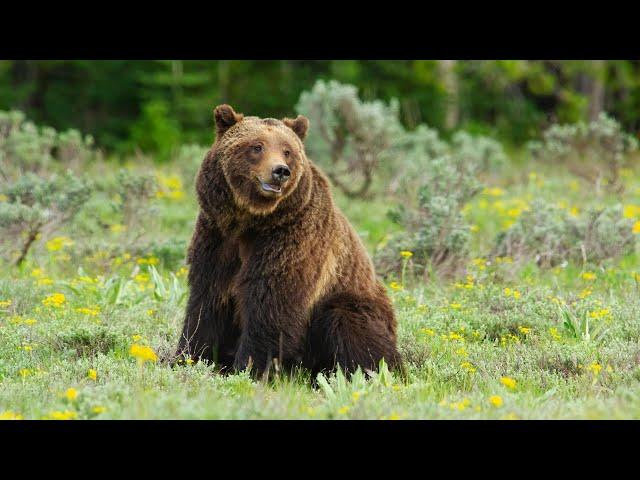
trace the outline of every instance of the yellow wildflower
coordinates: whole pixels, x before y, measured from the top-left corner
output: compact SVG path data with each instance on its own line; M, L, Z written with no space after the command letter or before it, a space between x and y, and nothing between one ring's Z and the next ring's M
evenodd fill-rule
M72 246L74 243L69 237L60 236L62 237L56 237L50 240L45 244L46 248L50 251L58 251L68 246Z
M23 368L18 371L18 372L20 376L24 378L33 374L33 371L29 369L25 368Z
M483 194L490 196L503 196L505 192L504 191L503 189L497 187L494 187L490 188L486 188L483 190Z
M92 408L92 412L97 415L105 412L106 410L107 409L103 406L96 406Z
M597 277L595 273L591 272L585 272L581 274L581 278L588 281L595 280Z
M352 392L352 398L353 402L357 402L359 399L361 395L361 392L359 391L354 391L356 392Z
M582 291L579 295L580 300L581 299L584 299L590 295L592 294L592 290L588 288L583 290Z
M422 328L424 329L420 329L420 333L421 333L425 334L429 336L433 336L435 335L435 331L431 329L427 328Z
M525 335L529 334L531 330L531 328L520 326L518 328L520 332L524 334Z
M143 363L147 361L157 362L157 356L153 350L150 347L137 344L132 344L129 352L131 356L136 357L140 363Z
M636 222L635 223L632 228L632 232L635 234L640 234L640 220Z
M64 394L64 395L68 400L72 401L76 399L78 395L78 393L76 389L74 388L68 388Z
M12 411L2 411L4 412L0 412L0 420L21 420L23 419L22 415L16 413Z
M99 314L100 312L100 308L98 307L91 308L84 307L80 308L76 308L75 310L80 313L91 316L95 316Z
M401 257L407 259L413 256L413 252L409 251L401 251L400 253Z
M350 407L348 406L344 406L338 409L338 414L340 414L342 415L347 413L350 409Z
M5 308L11 305L12 303L12 301L10 300L4 300L0 301L0 308Z
M55 294L48 295L42 302L45 306L50 307L60 307L64 304L66 299L64 294L60 293L53 293Z
M71 411L67 410L68 411L55 411L50 413L48 417L48 419L55 420L71 420L77 418L77 414L75 411ZM47 419L47 417L44 418Z
M132 336L133 341L136 342L140 341L143 338L141 337L143 336L136 334Z
M640 206L639 206L631 204L629 205L625 205L623 209L623 216L626 218L632 219L637 217L640 216Z
M477 369L469 362L462 362L460 366L464 369L470 373L475 373Z
M597 362L593 362L588 368L587 366L587 370L591 371L593 374L597 376L600 372L602 370L602 366L598 363Z
M503 404L503 400L501 396L497 395L493 395L489 397L489 403L495 407L498 408L502 406Z
M550 335L551 335L554 340L558 340L562 338L558 332L557 328L553 327L550 327L549 330Z
M392 290L397 291L402 290L403 288L403 286L397 282L393 281L389 284L389 285Z
M89 369L87 374L88 378L94 381L96 381L97 377L97 371L94 369Z
M150 256L146 258L141 258L137 259L137 263L141 265L155 265L159 263L159 259L154 256Z
M503 376L500 380L501 383L508 388L513 389L517 388L516 387L516 380L510 377Z

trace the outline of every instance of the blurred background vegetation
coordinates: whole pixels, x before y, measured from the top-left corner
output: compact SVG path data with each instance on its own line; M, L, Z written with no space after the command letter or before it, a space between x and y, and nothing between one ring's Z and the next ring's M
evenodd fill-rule
M490 135L507 144L520 144L535 137L550 124L595 120L600 112L605 111L618 120L626 131L636 134L640 128L640 61L543 61L525 60L475 61L445 60L263 61L126 61L0 61L0 110L21 110L37 124L49 125L59 130L73 128L94 135L98 147L117 154L139 151L156 154L157 159L167 158L175 145L185 143L210 144L213 140L211 110L217 103L228 102L239 111L258 116L280 117L292 114L301 93L311 88L317 80L334 80L357 87L360 97L366 101L399 99L399 118L405 128L411 130L422 123L437 129L447 138L454 131L463 129L473 134Z

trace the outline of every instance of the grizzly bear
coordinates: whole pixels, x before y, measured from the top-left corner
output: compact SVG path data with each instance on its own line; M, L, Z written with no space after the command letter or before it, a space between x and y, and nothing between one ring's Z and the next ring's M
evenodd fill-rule
M304 116L282 120L244 116L228 105L220 105L215 108L216 141L206 155L197 176L196 187L200 209L188 254L190 295L176 356L215 362L224 371L250 369L253 374L266 374L272 364L285 368L301 366L315 373L340 367L349 374L357 369L375 370L383 358L391 368L399 366L400 358L396 348L396 321L390 300L375 274L373 265L359 237L333 201L327 177L306 157L303 143L310 123Z

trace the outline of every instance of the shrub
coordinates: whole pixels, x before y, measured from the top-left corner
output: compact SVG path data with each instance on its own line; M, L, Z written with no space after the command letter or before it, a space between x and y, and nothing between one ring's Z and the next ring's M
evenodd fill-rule
M477 179L476 166L457 155L446 155L432 159L424 170L423 181L413 199L405 194L401 199L399 206L389 212L390 218L406 230L395 237L375 255L376 265L379 273L385 275L399 272L403 264L400 251L412 251L411 263L415 273L424 275L430 266L436 267L442 272L455 270L467 255L470 227L462 215L462 207L482 189Z
M33 243L38 239L45 239L75 216L91 195L90 185L69 171L62 175L55 174L48 178L43 178L31 173L27 173L14 182L4 184L0 189L0 224L3 234L0 238L0 245L2 256L19 264L24 261Z
M5 180L9 181L27 172L42 174L54 170L78 169L78 167L96 156L97 152L93 150L93 138L89 136L83 136L79 131L71 129L63 132L58 132L50 127L38 127L31 122L25 120L24 113L17 111L8 112L0 111L0 174Z
M633 221L623 217L622 207L618 206L587 210L584 214L575 217L570 215L566 210L537 199L532 204L530 209L524 212L508 230L499 234L493 254L502 256L534 258L539 266L546 267L553 266L565 261L571 260L598 263L604 260L633 252L635 245L635 236L632 231Z
M308 117L313 126L310 130L306 145L309 155L323 165L327 174L336 186L350 197L365 197L369 192L376 172L395 138L403 130L398 118L399 112L398 102L394 100L388 106L380 101L364 102L359 99L356 87L333 81L318 81L311 90L302 93L296 107L298 112Z
M603 182L611 188L618 191L623 188L619 176L620 168L627 162L628 154L638 149L638 143L637 139L623 131L621 126L616 120L601 112L598 119L587 124L580 122L575 124L553 125L544 132L542 141L530 142L528 146L533 157L538 159L556 164L562 161L573 173L586 178L589 182L598 183Z

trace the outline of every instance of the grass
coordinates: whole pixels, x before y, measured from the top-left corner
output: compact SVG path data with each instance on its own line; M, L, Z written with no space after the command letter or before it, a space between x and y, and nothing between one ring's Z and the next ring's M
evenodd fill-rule
M180 165L170 164L162 168L164 174L183 176L184 194L155 198L153 218L139 220L144 234L135 244L125 241L130 231L98 225L117 225L119 221L100 199L89 203L75 223L57 235L69 237L72 242L38 243L20 269L4 265L0 279L0 417L34 419L49 418L310 419L499 419L640 418L640 256L636 253L600 265L571 264L541 271L534 262L505 259L492 263L485 260L496 234L518 215L518 210L537 195L579 210L589 204L640 204L640 183L635 172L626 172L627 188L622 197L593 189L558 170L515 168L489 181L489 188L464 209L475 229L465 276L425 283L407 276L388 283L399 321L399 347L406 361L408 376L405 382L385 369L367 382L360 374L347 381L341 374L320 379L317 391L309 387L308 373L302 372L267 383L254 381L245 374L219 376L203 363L171 368L161 359L174 349L182 319L187 290L181 253L189 240L197 209L192 190L192 172L182 173ZM390 199L363 202L335 196L371 251L397 228L385 216ZM148 346L160 357L158 361L135 358L130 351L133 344Z

